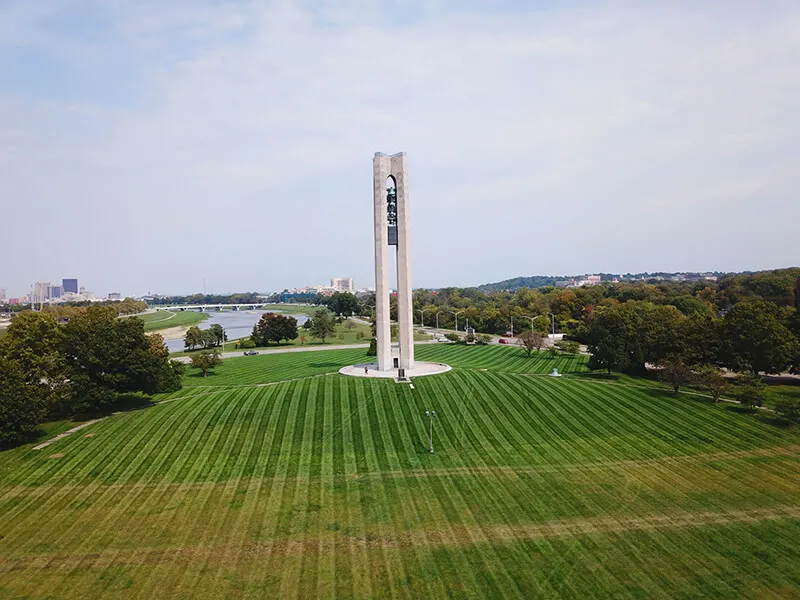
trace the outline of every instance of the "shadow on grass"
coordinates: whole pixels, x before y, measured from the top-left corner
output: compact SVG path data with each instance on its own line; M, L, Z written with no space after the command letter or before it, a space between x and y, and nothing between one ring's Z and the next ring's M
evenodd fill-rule
M769 425L784 429L789 429L795 424L790 421L774 414L764 412L759 410L759 414L756 415L756 419L759 421Z
M11 450L22 446L44 442L74 427L87 421L105 417L117 412L124 412L144 409L158 404L149 396L139 393L120 394L112 404L90 411L80 412L73 415L64 416L52 415L34 430L23 435L15 441L0 442L0 451Z
M200 379L200 380L212 378L217 376L217 373L214 371L209 371L207 376L204 376L201 371L197 370L198 371L191 371L186 373L185 377L193 379Z
M117 412L125 412L144 409L157 405L157 403L153 401L151 396L141 393L132 393L128 394L119 394L113 403L94 410L79 413L71 417L72 420L82 422L94 419L105 417Z
M746 414L751 415L757 412L757 410L753 408L748 407L739 405L727 405L724 410L739 414Z
M620 381L621 377L618 373L594 372L583 372L579 373L575 373L574 375L582 378L595 380L606 381Z

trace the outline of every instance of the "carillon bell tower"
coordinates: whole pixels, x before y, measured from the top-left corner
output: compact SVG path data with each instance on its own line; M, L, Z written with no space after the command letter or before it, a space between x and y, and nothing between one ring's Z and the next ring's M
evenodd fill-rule
M391 347L389 261L392 247L396 250L398 305L399 353L398 367L407 371L414 369L412 294L409 247L408 174L407 158L405 152L391 155L376 153L373 160L375 251L376 295L377 363L379 371L391 370L394 366Z

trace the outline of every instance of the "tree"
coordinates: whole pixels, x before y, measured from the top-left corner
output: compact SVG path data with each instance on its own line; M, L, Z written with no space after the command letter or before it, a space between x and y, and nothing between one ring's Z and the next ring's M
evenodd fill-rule
M676 396L679 392L680 387L685 386L693 380L693 374L691 369L682 358L675 356L671 356L660 360L657 364L660 370L659 376L662 381L672 387Z
M724 317L722 326L723 356L726 366L738 371L748 371L756 375L760 372L769 373L780 373L790 366L798 351L798 341L782 321L784 313L777 305L761 300L740 303L733 306Z
M217 323L210 325L208 330L213 337L214 345L221 345L223 341L226 341L227 337L222 326Z
M260 346L264 346L270 343L279 343L284 340L291 340L296 339L298 335L297 326L297 320L293 317L270 312L262 315L259 321L254 327L251 337L256 344Z
M330 297L327 303L328 308L337 315L349 316L358 312L360 308L358 299L354 294L347 292L335 292Z
M178 383L172 366L162 350L144 332L144 323L139 319L117 319L113 308L100 306L88 308L85 312L73 317L64 327L64 355L72 393L72 409L78 411L94 411L104 409L112 405L121 394L141 392L147 394L163 391L162 386L167 385L173 390Z
M715 403L718 402L721 396L730 390L731 385L720 369L712 365L705 365L696 370L696 374L697 380L700 384L712 397Z
M775 413L779 416L789 421L794 422L798 421L800 418L800 401L792 399L782 399L777 401L775 407Z
M684 357L689 364L696 365L712 365L720 363L721 349L721 320L702 314L692 314L680 324L679 336L680 340L680 355Z
M758 375L745 374L736 378L737 386L734 394L737 401L744 406L752 409L762 406L764 398L764 390L765 386Z
M518 336L518 344L526 353L528 357L530 357L534 349L539 350L542 346L544 338L542 334L537 331L529 330L525 330Z
M448 341L458 343L462 341L461 336L460 336L456 333L449 332L444 335L444 336Z
M208 351L204 350L192 355L190 365L193 368L199 369L203 373L203 377L207 377L209 371L214 368L223 364L223 360L217 350Z
M377 339L373 336L370 341L370 344L366 354L368 356L376 356L377 354Z
M218 346L217 337L214 331L208 329L201 331L201 344L203 348L210 348Z
M184 345L185 349L189 350L193 350L197 347L203 345L203 334L199 327L195 326L190 326L187 331L184 340Z
M309 330L312 336L320 339L324 345L326 339L335 333L335 325L330 312L325 309L315 311L311 326Z
M63 328L57 324L55 317L49 314L33 312L24 312L15 316L7 330L7 334L3 339L2 353L9 359L17 364L24 376L28 390L35 395L37 407L42 401L55 412L65 412L70 396L70 386L67 375L66 365L62 351L64 336Z
M345 326L348 330L352 330L356 325L356 323L350 320L347 320L345 324Z
M614 370L621 371L627 368L630 362L627 350L626 336L627 332L626 325L621 315L615 311L607 310L597 316L590 332L588 348L591 355L588 365L591 370L606 369L609 374Z
M0 354L0 446L19 441L26 435L33 432L46 415L48 398L27 381L26 374L19 362Z

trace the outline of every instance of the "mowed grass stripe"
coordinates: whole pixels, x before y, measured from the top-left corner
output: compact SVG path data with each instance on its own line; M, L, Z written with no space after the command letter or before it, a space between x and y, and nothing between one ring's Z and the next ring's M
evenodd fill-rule
M15 456L15 486L5 482L0 495L0 519L11 526L12 536L0 539L0 564L5 586L21 595L51 595L64 588L84 597L227 596L324 595L330 591L339 596L445 597L459 594L510 598L560 594L584 597L590 592L607 596L791 595L797 585L789 566L796 553L800 491L796 431L775 428L710 404L574 377L553 378L463 367L445 375L415 380L415 389L390 382L333 376L252 388L224 387L154 408L118 416L92 427L98 437L65 439L56 447L68 449L65 457L42 464L42 458ZM435 455L428 455L425 409L440 413L434 425ZM13 556L25 560L9 571Z
M222 366L212 370L206 378L198 371L189 370L184 377L184 386L188 388L198 387L243 386L270 383L328 373L333 373L345 366L362 362L366 358L364 348L333 350L326 351L290 352L279 354L263 354L255 356L227 358Z

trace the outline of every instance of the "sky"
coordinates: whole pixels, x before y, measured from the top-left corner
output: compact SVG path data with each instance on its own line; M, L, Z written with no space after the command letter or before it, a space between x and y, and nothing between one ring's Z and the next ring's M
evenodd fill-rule
M759 270L800 264L800 1L728 0L654 2L465 0L460 2L397 0L222 1L214 0L0 0L0 245L0 286L10 295L26 294L34 281L75 277L91 291L122 294L267 291L328 282L331 276L353 276L357 288L374 286L371 161L375 152L408 153L412 279L414 287L471 286L518 276L602 272Z

